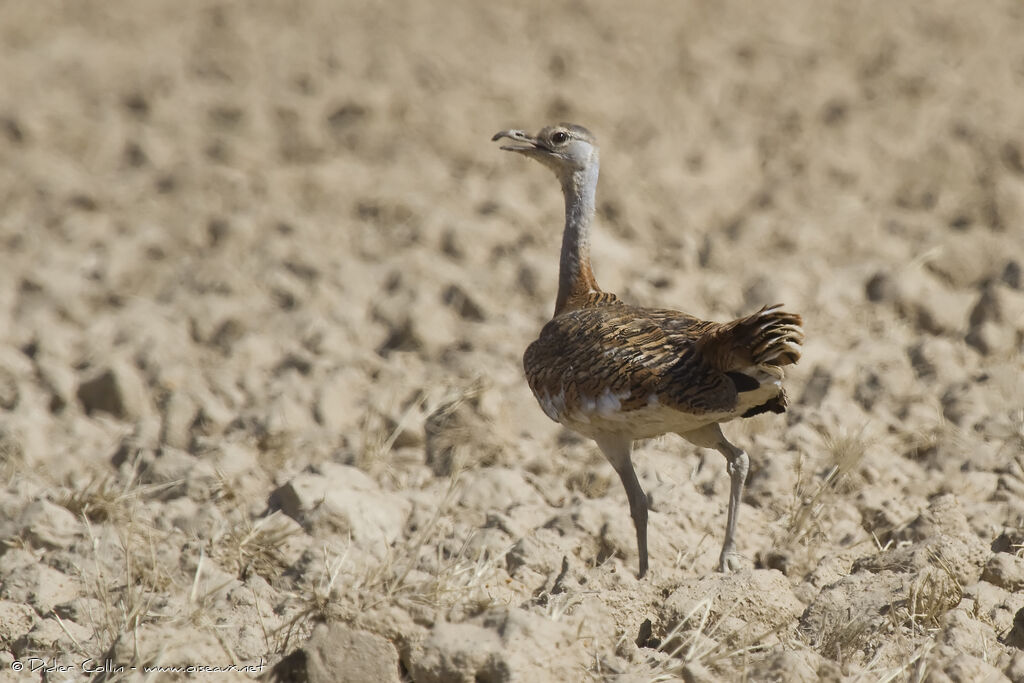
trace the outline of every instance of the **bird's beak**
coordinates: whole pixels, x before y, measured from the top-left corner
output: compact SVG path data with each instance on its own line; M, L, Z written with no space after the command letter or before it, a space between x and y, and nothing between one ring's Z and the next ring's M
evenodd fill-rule
M527 134L521 130L514 129L497 132L492 138L492 141L496 141L502 138L507 138L513 140L514 144L503 145L499 148L506 151L512 151L521 153L528 156L533 156L540 153L549 151L538 139Z

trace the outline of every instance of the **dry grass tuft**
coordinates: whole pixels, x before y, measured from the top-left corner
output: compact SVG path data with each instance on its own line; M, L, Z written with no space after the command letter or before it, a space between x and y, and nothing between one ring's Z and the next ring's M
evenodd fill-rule
M857 490L860 484L855 473L872 443L864 434L864 426L854 432L840 431L834 434L824 429L820 431L826 456L823 476L819 479L808 478L802 453L796 464L797 481L788 509L784 514L781 529L777 532L774 547L784 549L801 549L808 554L807 565L813 564L816 544L825 537L823 519L830 507L834 506L839 499Z
M272 585L276 583L282 572L288 568L289 562L283 550L293 531L293 525L285 523L284 512L276 511L268 516L258 519L254 523L246 515L240 524L234 526L210 546L216 550L216 558L230 569L234 570L237 576L244 577L252 572L264 578Z
M98 599L100 606L98 613L90 610L89 620L94 633L90 655L100 658L123 637L132 634L144 623L164 618L157 607L172 584L172 579L158 557L157 542L152 531L129 518L125 523L117 526L118 539L121 552L121 572L119 576L109 575L100 556L101 541L94 532L93 526L86 516L85 523L94 553L92 566L81 570L90 594Z
M874 628L871 620L866 614L854 615L835 613L809 644L815 650L823 656L833 660L841 666L848 666L852 657L857 655L874 632Z
M932 636L932 631L939 628L941 619L944 614L958 605L963 597L963 589L956 577L948 561L935 552L930 552L929 557L929 565L921 571L912 584L908 598L902 605L896 606L889 612L894 625L909 627L912 633Z
M291 639L308 631L312 622L322 620L352 620L365 613L390 605L396 605L414 612L425 609L431 612L443 612L446 618L459 619L478 613L496 604L493 588L497 584L500 564L504 562L505 552L491 554L481 550L471 554L472 533L462 541L455 552L448 554L443 549L450 540L447 513L461 488L458 471L450 477L446 492L429 521L419 529L413 537L391 548L387 558L368 567L359 568L349 561L348 548L337 557L324 550L322 571L311 588L300 597L298 612L282 628L283 650Z
M691 677L690 668L733 670L744 671L751 656L765 650L765 641L783 629L784 624L767 630L757 630L753 624L747 624L738 630L726 631L722 625L727 623L736 606L731 606L722 613L715 612L713 599L705 598L694 605L691 609L665 636L658 649L659 655L648 660L651 683Z

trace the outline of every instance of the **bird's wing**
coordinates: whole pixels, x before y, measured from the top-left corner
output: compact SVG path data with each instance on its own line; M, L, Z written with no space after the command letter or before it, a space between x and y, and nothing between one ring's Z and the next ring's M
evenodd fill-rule
M581 308L557 316L544 327L539 339L528 347L523 361L530 386L539 399L556 396L569 410L607 400L614 401L617 412L627 412L657 404L695 415L729 412L736 407L738 388L731 378L704 358L696 345L712 324L678 312L616 304Z

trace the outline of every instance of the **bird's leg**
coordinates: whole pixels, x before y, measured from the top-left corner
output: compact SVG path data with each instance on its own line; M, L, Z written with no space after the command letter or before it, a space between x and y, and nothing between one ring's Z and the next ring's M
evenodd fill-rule
M648 501L637 477L630 457L632 440L627 437L614 435L595 439L599 447L620 477L626 492L632 518L636 531L639 561L638 578L643 578L648 570L647 530L648 514Z
M727 469L730 475L730 491L725 538L719 562L718 571L725 573L741 569L741 558L735 548L735 533L738 509L749 467L749 457L743 450L736 447L723 438L717 449L727 458Z
M742 567L742 558L736 550L735 541L735 532L739 506L749 467L749 456L741 449L730 443L722 433L719 425L715 423L680 435L697 446L716 449L727 458L727 469L730 475L730 490L725 538L719 560L718 571L725 573L738 570Z

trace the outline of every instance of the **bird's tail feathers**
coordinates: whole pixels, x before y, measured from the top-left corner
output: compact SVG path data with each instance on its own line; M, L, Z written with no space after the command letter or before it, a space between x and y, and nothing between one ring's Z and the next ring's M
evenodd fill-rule
M755 313L723 325L709 332L699 343L700 350L711 362L724 371L734 370L752 365L762 365L781 366L796 363L801 355L801 346L804 340L801 316L781 310L782 303L771 306L766 306Z

